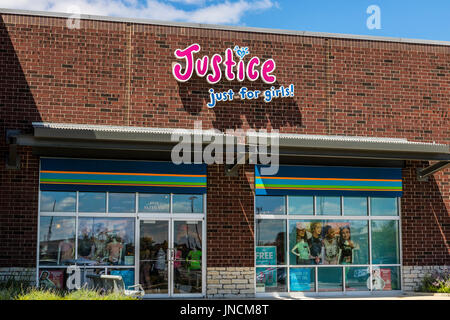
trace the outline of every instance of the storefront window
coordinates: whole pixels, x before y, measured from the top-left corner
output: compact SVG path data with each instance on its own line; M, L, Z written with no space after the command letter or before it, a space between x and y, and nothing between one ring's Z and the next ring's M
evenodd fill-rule
M398 232L398 220L379 220L377 221L372 221L372 260L373 264L398 264L399 262Z
M342 291L342 268L330 267L326 267L322 268L318 268L318 292L325 291Z
M345 281L346 291L366 291L370 290L370 284L368 281L370 273L369 271L369 267L345 267Z
M265 275L265 280L274 278L269 271L281 268L288 271L289 285L290 292L298 292L396 290L400 289L399 217L373 219L369 213L368 197L316 197L316 205L311 207L312 202L311 197L286 196L282 197L258 196L255 200L255 208L259 205L266 210L255 210L256 247L255 252L257 268ZM275 212L274 198L287 201L289 216L268 217L264 212ZM377 276L389 285L380 286L384 283L374 279L377 284L371 290L371 280ZM266 291L275 291L275 283L271 282L273 287L264 285ZM323 219L322 215L334 215L338 215L332 219ZM304 204L308 206L308 210L294 209L299 208ZM343 200L343 217L339 214ZM257 292L263 287L261 280ZM370 260L370 251L372 255L372 266ZM376 273L371 272L378 268ZM368 236L371 229L371 237Z
M40 208L40 212L76 212L76 192L49 191L41 191Z
M117 275L122 277L124 283L125 289L127 289L135 284L135 276L134 269L112 269L108 268L108 274L113 275Z
M153 194L139 193L139 206L138 211L142 213L170 213L170 194Z
M285 197L283 196L256 196L255 199L255 210L256 214L286 214L285 201Z
M370 200L371 211L371 215L376 216L397 216L398 214L397 202L397 198L382 198L372 197Z
M202 294L205 287L203 279L206 268L204 262L204 233L206 178L206 166L186 167L172 166L167 163L137 162L112 160L100 161L84 159L41 160L43 164L47 163L63 183L56 185L49 183L40 183L40 189L63 188L70 191L39 191L38 234L38 257L35 279L37 284L51 289L68 289L80 281L81 287L94 288L106 284L99 276L104 274L121 276L126 289L138 282L143 286L146 294L168 295L177 294ZM144 183L127 183L134 179ZM79 177L81 171L86 171L85 177ZM165 182L161 184L155 182L156 180Z
M316 214L319 215L341 215L341 198L339 197L327 196L320 196L316 197Z
M81 286L90 289L94 290L98 290L101 288L98 288L99 281L97 281L94 279L102 275L106 274L106 272L105 268L88 268L80 267L80 274Z
M314 201L314 197L310 196L290 196L289 198L288 211L289 214L304 215L313 215Z
M134 213L135 211L135 197L136 197L135 193L109 193L108 208L108 212L113 213Z
M173 213L203 213L203 195L199 194L174 194L172 199L173 205Z
M124 218L90 218L80 217L79 222L78 247L78 257L90 260L98 264L115 265L128 265L134 262L134 219Z
M99 213L106 212L106 193L102 192L99 193L95 192L79 192L79 212L95 212Z
M367 198L363 197L344 197L343 199L344 205L343 212L345 216L367 216L368 212L367 207Z
M286 221L282 220L257 220L257 229L256 236L257 240L256 253L256 265L278 265L285 264L285 255L286 232L285 234L286 226Z
M256 292L283 292L287 291L286 276L286 268L274 267L268 267L264 268L256 268Z
M296 291L311 292L315 291L315 268L290 268L290 291Z
M391 266L381 266L379 267L373 267L371 280L372 282L372 287L374 291L384 291L399 290L401 289L400 284L400 272L399 267Z
M75 217L66 217L44 216L40 218L40 232L39 239L40 243L39 248L39 259L40 265L63 265L71 263L75 256Z
M367 221L331 220L291 220L289 223L289 241L290 265L339 264L368 264L368 238Z

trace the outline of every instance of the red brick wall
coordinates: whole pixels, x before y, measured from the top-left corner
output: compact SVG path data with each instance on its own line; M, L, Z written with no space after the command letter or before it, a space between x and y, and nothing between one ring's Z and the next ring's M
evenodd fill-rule
M412 141L436 142L450 144L449 108L450 104L450 46L444 46L254 33L93 21L82 21L80 30L66 28L66 19L60 18L32 17L2 14L0 21L0 152L5 155L5 129L21 129L25 132L32 132L31 121L38 121L136 126L192 128L194 120L202 120L205 128L265 128L303 134L350 135L406 138ZM209 83L203 78L192 78L188 83L179 83L172 77L171 66L175 60L173 53L176 48L183 48L195 42L202 46L201 55L219 53L236 44L248 46L251 55L259 55L262 59L273 58L276 62L277 85L295 84L295 97L275 100L268 104L258 101L239 101L220 103L213 109L207 109ZM405 196L402 203L404 216L404 264L450 263L448 221L450 206L448 171L438 174L427 183L416 183L413 173L405 169ZM10 207L12 195L2 190L22 189L20 184L10 185L9 176L23 175L26 181L37 176L37 171L5 171L3 155L0 160L2 188L1 201ZM2 209L1 219L9 219L12 210L23 212L25 218L35 222L36 193L28 192L21 195L22 203L11 209ZM16 238L10 234L0 245L0 252L10 251L32 263L34 252L22 255ZM243 83L224 81L211 87L217 90L232 88L236 91L243 85L251 89L266 89L270 87L260 81ZM214 221L214 206L209 203L209 223L220 223L220 214ZM243 253L243 262L227 260L230 264L247 265L252 253ZM234 190L248 190L249 182L239 180L242 185L228 186ZM420 233L424 221L419 219L427 219L427 233ZM209 249L211 263L216 264L214 252ZM415 253L423 245L423 259ZM27 156L36 169L37 159ZM229 199L216 192L217 199ZM433 211L439 216L432 224ZM213 176L208 179L225 185ZM221 208L228 208L228 204L222 201ZM243 201L248 196L247 191L242 193ZM429 241L429 233L434 235L433 241Z
M5 164L4 157L0 157L0 267L6 266L19 267L34 267L36 263L37 229L38 195L38 178L39 160L31 155L31 151L29 147L21 147L18 152L21 159L21 166L20 170L5 170ZM5 155L4 148L0 148L0 154Z
M207 253L208 267L254 267L254 261L254 170L253 165L245 165L239 169L238 176L234 177L226 176L223 165L209 165L208 170L207 205Z
M450 185L450 171L448 170L439 172L429 177L428 181L417 181L416 169L427 166L427 162L408 162L406 167L403 171L403 186L404 190L401 202L402 221L401 222L402 233L403 265L450 265L450 217L449 213Z

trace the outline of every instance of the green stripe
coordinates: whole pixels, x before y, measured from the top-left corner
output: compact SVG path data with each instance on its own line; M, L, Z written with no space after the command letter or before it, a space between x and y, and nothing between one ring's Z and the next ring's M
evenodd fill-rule
M150 181L126 181L122 180L118 181L114 180L88 180L68 179L41 179L41 182L59 182L68 184L73 183L97 183L112 184L110 183L119 184L143 184L147 185L152 184L178 185L187 185L206 186L206 183L200 182L180 182Z
M256 187L263 188L267 187L274 188L320 188L341 189L377 189L396 190L400 190L402 189L401 185L400 187L374 186L352 186L330 185L303 185L281 184L256 184Z

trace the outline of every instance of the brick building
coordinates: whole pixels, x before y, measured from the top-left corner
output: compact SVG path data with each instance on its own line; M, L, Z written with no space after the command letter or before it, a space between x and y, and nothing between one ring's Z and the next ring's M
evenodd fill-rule
M424 273L450 265L449 229L450 191L449 153L450 47L447 42L315 33L84 16L76 28L68 15L1 9L0 14L0 273L5 277L13 274L58 287L66 286L68 265L83 265L83 281L89 273L119 274L128 285L142 283L148 296L219 296L228 295L313 294L383 293L414 290ZM221 137L230 129L257 133L278 130L280 169L275 175L263 174L261 163L229 164L172 164L173 135L179 128L195 141L195 122L201 121L202 129L217 129ZM194 44L200 45L193 59L218 55L224 60L229 47L234 60L235 80L227 79L227 65L201 64L188 80L177 81L174 70L178 64L183 75L190 67L182 52ZM236 97L209 107L211 88L217 93L232 90ZM262 93L260 98L241 100L238 94L242 87ZM251 153L251 136L244 134L244 147ZM248 49L249 55L233 53L235 46ZM266 90L276 95L270 102L263 101ZM246 77L238 71L240 61L248 68ZM213 76L222 73L220 80L204 77L201 69ZM286 87L294 91L281 96Z

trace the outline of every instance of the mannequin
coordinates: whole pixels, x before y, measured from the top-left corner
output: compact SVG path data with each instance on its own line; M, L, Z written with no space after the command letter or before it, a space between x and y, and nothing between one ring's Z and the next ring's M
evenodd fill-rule
M195 281L196 285L197 289L199 285L199 276L201 273L201 264L202 252L198 246L196 244L195 249L194 249L190 251L189 252L186 258L187 266L187 272L189 275L191 271L194 271L195 279L195 280L192 278L194 277L189 276L189 285L191 285L191 281Z
M66 240L61 241L58 246L58 255L57 259L58 265L67 260L73 259L74 255L74 246L73 242L68 239L64 239Z
M325 228L325 237L323 241L323 245L325 250L324 263L324 264L333 265L338 264L340 252L338 242L338 240L336 236L335 231L332 226L328 225Z
M323 253L323 242L321 237L322 229L322 224L319 222L314 222L312 223L311 224L311 232L312 236L309 240L311 256L311 264L320 264L322 263Z
M106 229L100 229L100 227L97 231L98 236L94 238L95 252L95 259L99 261L103 261L107 260L106 253L106 242L108 238Z
M354 261L354 250L358 250L359 246L351 240L350 228L347 226L340 228L340 253L339 263L342 264L352 264Z
M201 261L202 253L198 246L196 246L194 250L191 250L188 254L186 258L186 262L188 263L188 271L193 270L197 270L201 269Z
M114 237L112 241L106 247L106 249L108 261L114 264L120 264L121 259L122 255L123 244L120 242L118 242L116 237Z
M166 265L165 258L166 260L166 255L163 249L160 247L156 255L156 258L155 267L158 271L162 271L166 269Z
M300 265L306 265L310 264L310 250L308 242L308 237L306 229L306 226L302 223L298 223L297 226L297 242L294 246L291 251L293 254L297 256L297 264Z
M79 239L78 244L78 255L84 258L89 259L93 256L95 247L91 236L89 236L89 231L86 227L82 232L82 237Z

